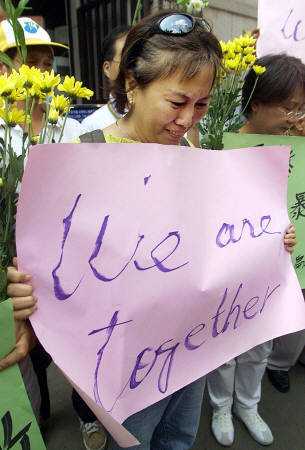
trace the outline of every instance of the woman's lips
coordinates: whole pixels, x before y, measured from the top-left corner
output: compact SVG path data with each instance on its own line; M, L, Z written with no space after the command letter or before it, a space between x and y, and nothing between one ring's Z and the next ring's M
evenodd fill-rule
M167 130L170 135L174 138L182 138L186 132L186 130L182 132L183 131L179 131Z

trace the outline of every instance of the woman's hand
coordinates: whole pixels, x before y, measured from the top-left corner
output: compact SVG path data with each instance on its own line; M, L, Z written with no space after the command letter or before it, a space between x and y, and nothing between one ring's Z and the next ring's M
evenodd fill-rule
M286 231L284 238L284 244L286 251L290 252L288 253L293 253L294 249L295 246L297 242L296 239L296 233L294 225L290 224L290 225Z
M14 348L7 356L0 360L0 371L5 369L19 362L27 356L36 343L36 337L29 323L22 321L15 321L16 337L16 344Z
M33 295L33 289L31 285L27 283L31 280L31 276L18 271L17 266L17 260L18 259L14 258L14 266L8 268L7 275L8 281L7 292L8 296L12 299L14 312L14 320L24 320L31 316L35 312L37 308L37 299Z

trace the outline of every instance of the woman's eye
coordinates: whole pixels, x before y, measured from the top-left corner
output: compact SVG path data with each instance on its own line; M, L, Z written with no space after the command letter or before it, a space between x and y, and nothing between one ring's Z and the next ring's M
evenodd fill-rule
M208 106L208 103L200 103L195 106L200 109L204 108Z
M174 106L178 108L179 107L183 106L184 104L185 103L171 101L170 103Z

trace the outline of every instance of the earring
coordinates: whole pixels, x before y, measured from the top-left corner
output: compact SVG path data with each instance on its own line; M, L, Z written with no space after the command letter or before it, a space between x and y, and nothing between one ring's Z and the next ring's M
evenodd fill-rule
M134 100L133 93L132 91L128 93L127 96L128 106L130 110L134 104Z

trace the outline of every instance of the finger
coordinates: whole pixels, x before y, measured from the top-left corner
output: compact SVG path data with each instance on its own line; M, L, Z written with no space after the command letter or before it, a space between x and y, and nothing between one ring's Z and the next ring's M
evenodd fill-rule
M288 229L287 227L287 232L291 232L292 230L295 231L295 227L294 224L289 224Z
M292 245L296 245L297 241L295 236L290 236L292 237L285 237L284 240L284 244Z
M18 271L18 261L17 257L13 257L13 265Z
M21 283L10 283L7 288L7 294L11 297L27 297L32 295L33 291L33 289L31 285L29 285Z
M292 230L292 232L286 232L284 236L284 240L287 239L296 239L296 235L295 231Z
M28 346L23 340L20 344L15 347L15 349L4 358L0 361L0 371L5 369L21 361L28 353Z
M22 272L19 272L15 267L11 266L9 268L8 266L7 275L8 281L14 283L27 282L31 280L31 276Z
M31 308L27 308L19 311L14 311L14 319L17 320L25 320L29 318L33 313L37 311L38 307L36 306L35 306Z
M286 236L285 236L284 240L285 244L287 242L296 242L296 236L294 235L288 235Z
M16 297L12 298L12 300L14 311L23 310L21 309L31 308L35 306L37 302L37 301L36 297L30 296L26 296L28 297Z
M293 253L294 251L294 246L285 246L285 250L289 253Z

